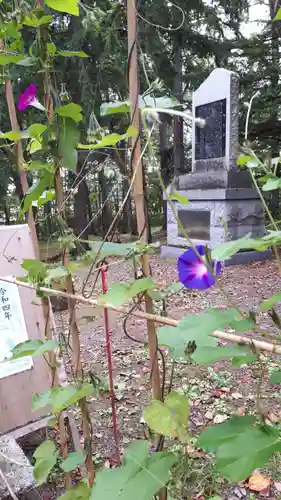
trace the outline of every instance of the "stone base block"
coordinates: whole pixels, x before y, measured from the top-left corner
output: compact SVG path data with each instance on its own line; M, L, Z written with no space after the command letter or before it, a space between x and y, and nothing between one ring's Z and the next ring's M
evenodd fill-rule
M176 190L203 190L235 188L252 188L252 183L251 176L247 170L242 170L238 171L236 167L228 171L221 168L216 170L212 169L206 169L206 165L210 162L205 160L204 163L203 171L199 171L192 173L179 176L175 183Z
M185 236L186 232L190 239L196 243L208 244L212 249L221 243L231 240L235 240L248 235L255 237L263 237L265 233L264 216L264 211L262 203L253 189L242 189L240 193L236 190L212 190L210 192L199 190L193 192L193 199L189 197L190 191L179 191L180 195L189 199L189 203L185 206L176 200L173 203L173 209L168 203L167 208L167 246L184 247L188 246L188 242ZM185 231L177 224L179 219Z
M190 201L200 201L213 200L211 201L220 200L243 200L260 199L255 188L251 188L221 188L207 189L183 190L179 190L173 192L186 198ZM165 200L168 198L164 192L163 199Z
M239 252L233 256L230 260L226 261L225 260L225 265L244 265L249 264L256 261L263 261L267 260L272 259L273 255L271 251L270 250L262 251L257 251L253 250L251 251L245 251Z
M264 261L272 258L272 252L269 250L261 252L252 250L254 251L248 251L240 252L235 255L230 259L224 262L226 266L231 265L243 265L249 264L256 261ZM170 246L162 246L160 254L162 258L167 258L176 259L187 249L182 247Z
M40 498L35 489L35 482L33 474L33 468L20 447L13 438L6 436L2 436L0 439L0 468L10 488L17 497L22 500L28 500ZM0 478L0 500L11 500L12 498L8 489Z

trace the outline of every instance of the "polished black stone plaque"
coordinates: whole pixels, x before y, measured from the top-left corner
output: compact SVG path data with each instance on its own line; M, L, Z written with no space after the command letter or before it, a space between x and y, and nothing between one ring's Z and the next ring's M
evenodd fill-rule
M187 232L188 235L191 239L208 240L210 239L210 211L190 210L183 210L179 209L177 213L178 213L178 217L183 227ZM178 234L179 237L186 237L179 229Z
M199 160L221 158L225 156L226 146L226 99L223 99L195 107L195 116L198 118L202 118L206 121L206 125L203 127L196 126L195 139L195 160Z

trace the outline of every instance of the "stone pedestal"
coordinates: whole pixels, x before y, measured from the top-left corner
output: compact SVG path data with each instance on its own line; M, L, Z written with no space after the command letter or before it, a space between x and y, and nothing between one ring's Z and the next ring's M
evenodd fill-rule
M229 188L227 189L203 189L178 191L178 194L190 200L187 205L183 205L176 201L173 202L174 209L189 237L194 243L208 245L211 249L228 240L234 240L249 235L256 237L262 237L265 233L263 206L254 188ZM180 229L172 209L168 203L167 208L167 246L161 248L161 256L166 257L177 257L185 248L189 246L185 236ZM231 259L227 264L240 263L246 263L256 260L262 260L268 257L268 252L260 252L253 251L241 253Z

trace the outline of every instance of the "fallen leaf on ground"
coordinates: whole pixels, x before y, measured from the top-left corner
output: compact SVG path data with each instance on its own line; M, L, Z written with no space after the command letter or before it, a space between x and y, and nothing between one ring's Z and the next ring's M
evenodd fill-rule
M247 409L243 406L239 407L237 410L237 414L240 416L244 416L245 414L245 410Z
M215 397L220 397L222 393L220 390L216 390L213 395Z
M219 414L215 416L214 421L215 424L219 424L225 422L227 419L228 421L228 416L226 415Z
M143 373L150 373L151 369L147 367L143 367L142 370Z
M211 411L207 411L205 415L205 418L209 420L213 420L214 416L214 413Z
M235 392L232 394L232 398L236 400L239 399L243 398L243 395L237 392Z
M271 482L271 478L263 475L259 473L254 473L249 479L248 484L249 490L261 493L265 496L266 496L270 486Z
M279 492L281 492L281 482L277 481L274 482L275 489Z
M192 420L193 424L197 427L203 426L204 424L204 422L201 416L199 415L194 418L192 418Z
M238 487L237 486L234 490L235 495L240 499L244 497L246 497L247 494L245 488Z
M275 423L275 424L279 422L280 418L280 417L273 412L271 412L273 411L269 412L268 417L266 420L266 423L270 424L271 423Z
M186 453L187 453L189 457L194 458L204 458L206 455L204 451L202 450L197 450L191 446L187 446L186 449Z
M225 483L225 479L220 477L217 477L216 479L216 483L220 484L224 484Z

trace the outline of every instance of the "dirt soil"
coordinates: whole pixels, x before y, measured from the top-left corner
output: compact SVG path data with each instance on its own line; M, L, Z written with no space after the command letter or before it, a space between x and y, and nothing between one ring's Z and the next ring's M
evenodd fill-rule
M189 428L195 437L207 426L225 421L231 414L243 415L255 409L257 378L250 367L234 369L229 361L217 363L210 368L177 363L175 369L174 387L180 388L190 401L191 413ZM124 334L123 323L124 317L109 311L113 357L120 453L132 439L143 438L147 431L142 422L142 411L149 399L150 383L150 370L145 346L146 336L146 322L133 316L127 323L127 332L137 341L133 341ZM107 358L103 311L96 309L94 318L89 322L89 307L80 306L78 314L81 334L82 359L85 367L85 376L92 378L96 384L105 389L102 395L92 398L90 403L91 409L94 453L97 464L113 465L116 451L113 435L110 400L107 378ZM173 495L177 498L188 499L199 498L203 500L219 494L222 499L236 500L246 498L262 498L277 499L281 488L281 461L277 458L271 462L264 473L272 479L270 490L263 496L249 491L247 483L231 486L216 474L212 457L205 457L204 453L195 449L194 438L186 451L186 463L175 471ZM246 266L231 266L225 268L219 281L231 300L245 311L256 310L260 302L280 290L279 274L274 261L254 263ZM167 301L167 312L169 316L178 319L188 314L195 314L215 306L223 309L229 306L225 297L217 286L205 292L192 291L185 289ZM281 417L280 396L280 387L268 387L268 374L265 375L262 393L262 400L270 422L278 423ZM153 278L161 285L177 282L176 261L161 260L159 256L152 256L151 265ZM119 283L135 279L131 262L114 260L110 261L109 276L109 283ZM67 333L67 313L56 313L58 331ZM276 333L269 318L265 314L258 317L263 331ZM87 270L83 270L76 274L75 285L77 294L81 289L81 285L87 274ZM171 361L165 351L165 380L167 388L171 367ZM275 371L279 360L274 356L269 364L269 371ZM101 292L99 281L93 293L94 298ZM184 492L178 493L179 481L185 484ZM90 292L93 275L85 290ZM71 373L69 361L66 370ZM191 468L196 471L191 474Z

